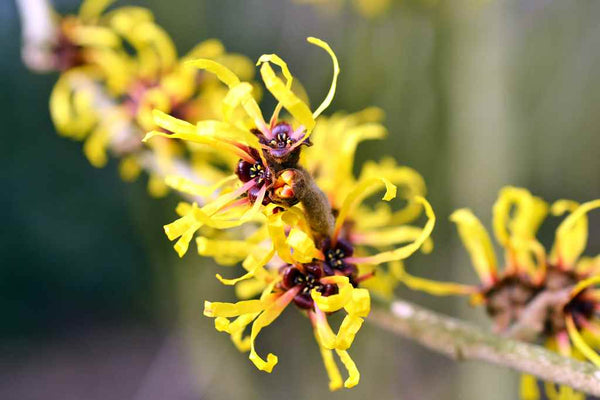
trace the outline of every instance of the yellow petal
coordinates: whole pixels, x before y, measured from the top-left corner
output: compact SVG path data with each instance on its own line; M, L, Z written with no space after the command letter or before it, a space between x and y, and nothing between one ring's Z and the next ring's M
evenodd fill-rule
M242 276L235 279L225 279L219 274L216 275L217 279L222 283L226 285L234 285L241 281L249 279L255 276L260 269L261 269L272 259L275 252L273 248L269 251L260 251L262 254L262 258L256 254L250 254L244 261L243 266L248 272Z
M534 376L526 374L521 374L520 391L520 398L523 400L540 400L540 392L538 387L536 378Z
M251 346L249 358L259 370L265 371L270 373L278 361L278 357L271 353L267 354L267 361L263 360L258 354L255 349L255 344L256 338L262 329L272 323L276 319L292 300L299 290L299 288L288 290L276 300L256 319L252 325L251 333L250 337L251 341Z
M573 265L584 250L587 244L587 213L592 210L600 207L600 199L583 203L564 220L557 229L556 233L555 246L559 260L568 265Z
M334 349L336 344L336 336L332 330L327 320L327 318L324 312L318 308L315 309L313 323L318 337L318 341L324 348L329 349Z
M402 243L414 241L416 239L422 234L423 228L405 225L386 229L382 229L377 231L361 232L353 236L353 243L362 244L377 247L387 246ZM424 243L422 249L423 253L430 253L433 248L433 241L429 237Z
M165 181L166 185L180 192L190 194L194 196L205 197L209 196L222 187L226 185L238 181L237 175L233 174L218 181L211 185L207 186L197 184L183 177L176 175L170 175L166 176Z
M315 246L313 239L303 231L293 227L290 231L286 240L286 244L293 249L292 258L299 263L310 263L314 258L318 257L319 252Z
M379 188L383 182L385 186L386 191L382 199L386 201L393 199L396 195L396 186L391 183L387 178L378 177L376 178L370 178L360 181L347 196L341 208L338 216L336 220L334 237L337 237L342 226L349 213L368 195L372 193L374 188Z
M124 157L121 161L119 165L119 174L122 179L127 182L131 182L135 180L140 174L142 170L141 166L137 160L134 156L127 156L129 157Z
M330 105L334 97L336 89L337 79L340 71L338 62L337 58L335 54L329 45L325 42L317 38L313 37L308 37L307 40L308 42L324 49L330 56L332 60L333 64L333 76L329 91L326 97L320 105L315 111L312 116L315 119ZM304 125L309 129L308 126Z
M84 20L92 20L99 17L107 7L108 7L116 0L85 0L81 5L79 11L79 16Z
M523 240L534 238L540 225L547 214L548 210L548 206L542 199L532 196L530 192L522 188L510 187L506 187L501 190L498 198L493 208L493 225L495 235L499 243L506 247L510 247L510 242L514 237ZM514 215L511 215L511 211L514 206Z
M293 77L288 68L287 64L280 57L275 54L263 54L259 59L256 64L258 66L270 62L280 67L284 76L286 80L285 88L291 92L291 88L293 83ZM283 103L279 102L276 107L273 113L271 120L272 125L277 119Z
M320 352L322 357L323 361L329 380L329 390L334 391L340 389L342 386L342 378L338 368L333 357L333 351L325 348L321 345L319 345Z
M355 288L352 293L352 298L350 302L346 304L344 308L349 314L361 317L365 317L369 314L370 310L370 295L368 290L361 288Z
M352 315L347 315L344 319L336 336L335 341L335 349L346 350L350 348L354 340L355 336L360 329L364 321L362 318Z
M336 352L348 372L349 376L344 383L345 388L351 388L355 386L359 383L360 378L360 374L354 362L350 356L346 351L335 349Z
M244 300L236 303L214 302L205 301L204 306L204 315L208 317L236 317L245 314L260 312L265 309L265 302L258 300Z
M310 294L317 307L324 312L334 312L344 307L352 298L353 290L354 290L347 277L343 276L330 276L332 277L321 278L319 282L326 284L336 284L338 287L338 294L328 296L324 296L315 289L311 290Z
M284 108L302 125L309 131L313 129L315 121L308 106L297 97L290 88L289 88L278 78L268 62L264 62L261 67L260 70L265 86Z
M191 60L199 58L213 58L217 57L221 55L225 52L225 48L219 40L215 39L209 39L200 43L190 50L183 59L185 61Z
M600 367L600 355L593 350L585 341L579 332L571 315L567 315L565 320L568 333L570 338L574 345L587 359L593 363L598 367Z
M457 224L458 231L464 245L471 257L472 263L480 279L486 284L491 284L495 279L497 271L497 262L494 250L489 235L477 217L469 209L461 209L456 211L450 216L450 220Z
M413 290L419 290L435 296L460 295L474 294L477 290L477 288L473 286L469 286L456 283L435 281L413 276L407 273L405 273L401 276L400 281Z
M408 258L420 248L430 236L435 225L435 215L431 206L424 198L418 196L414 199L424 206L426 214L428 218L427 222L420 235L411 243L393 250L379 253L372 256L364 257L354 257L346 259L349 262L371 264L379 264L392 261L402 260Z

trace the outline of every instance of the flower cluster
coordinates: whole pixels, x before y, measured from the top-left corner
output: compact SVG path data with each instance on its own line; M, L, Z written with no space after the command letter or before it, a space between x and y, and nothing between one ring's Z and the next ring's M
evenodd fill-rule
M154 122L160 129L149 132L143 140L150 142L158 138L180 139L188 146L206 147L232 155L225 177L208 185L198 185L181 176L168 176L167 184L200 200L193 203L181 203L176 210L181 217L164 228L180 257L186 253L194 236L199 254L213 257L219 264L230 265L241 262L246 274L237 278L216 277L225 285L234 285L240 301L233 303L205 302L204 315L215 318L215 329L228 333L239 350L249 352L249 358L259 370L271 372L278 358L270 353L264 358L256 351L255 342L261 330L270 324L292 303L310 319L322 355L332 390L357 385L360 372L347 352L370 309L371 291L389 297L398 279L391 266L387 271L381 265L397 265L420 248L431 250L430 235L436 219L429 204L424 198L425 186L420 174L410 168L397 166L391 158L366 164L358 177L353 176L354 154L359 141L384 137L386 132L380 122L382 111L373 108L354 114L335 114L329 118L320 116L333 100L339 68L337 58L328 44L316 38L308 38L308 42L325 50L333 61L333 77L331 87L324 100L313 112L294 89L294 78L286 63L277 54L262 55L257 62L265 87L278 102L269 120L265 120L253 94L254 87L224 65L209 59L192 60L188 64L213 74L229 89L222 103L222 118L200 120L194 124L160 111L154 111ZM405 205L397 211L383 204L374 209L361 203L384 188L383 200L388 201L396 197L399 188ZM344 310L345 316L336 332L328 323L328 315ZM424 208L428 220L423 228L406 224L419 217ZM335 352L348 372L348 378L343 382L334 357ZM272 65L281 68L281 76L276 75ZM283 110L290 114L286 117L280 116Z
M522 188L504 187L494 207L493 232L505 252L504 267L500 270L489 234L471 210L461 208L451 215L482 284L476 286L427 280L407 273L403 261L418 251L431 252L435 214L426 199L426 184L418 172L389 158L366 162L356 176L354 158L359 142L386 137L382 111L374 107L350 114L321 115L333 101L340 70L336 56L327 42L309 36L308 42L327 52L333 64L331 87L320 105L312 111L305 94L285 61L275 54L263 54L257 61L264 88L277 102L268 120L259 105L262 89L254 80L255 66L248 58L227 52L218 40L205 40L180 59L168 34L156 24L150 11L136 6L107 10L112 0L85 0L78 14L59 19L55 40L49 48L49 66L62 73L49 99L51 116L60 134L84 142L83 151L93 166L106 165L109 152L120 159L120 171L125 180L135 179L143 169L149 173L149 193L160 197L171 187L187 198L175 208L179 218L163 227L179 256L186 254L193 239L197 253L225 266L240 264L246 273L234 279L215 275L222 284L235 287L236 302L205 302L204 315L214 319L216 330L229 334L234 345L259 369L270 373L279 360L272 352L263 358L256 349L256 337L291 304L309 318L328 376L330 390L357 385L361 376L348 351L370 310L372 295L390 299L398 283L436 295L469 295L473 304L484 304L497 330L520 339L542 342L564 355L588 360L600 367L600 290L600 257L582 258L588 235L587 212L600 207L600 199L581 204L563 199L551 205ZM569 213L557 229L554 245L548 252L535 236L549 213L558 216ZM545 384L550 399L583 399L583 395L568 388ZM535 378L523 376L522 397L527 400L540 398ZM390 1L359 2L370 16L385 9ZM329 316L335 313L344 314L340 325L333 329ZM334 353L348 373L343 381ZM382 202L374 204L372 197L383 191ZM401 206L388 203L398 196ZM424 215L424 226L414 223Z
M50 105L51 116L59 134L78 140L84 140L83 151L93 166L102 167L108 162L108 151L121 158L120 171L124 180L134 180L143 168L150 173L149 190L152 195L159 196L166 194L165 176L176 173L193 176L189 164L185 162L188 158L196 159L194 169L211 169L224 158L216 152L198 154L168 141L155 141L149 146L144 146L141 140L145 131L156 129L152 113L156 109L192 121L221 115L221 103L227 93L211 74L203 74L185 62L198 58L214 59L234 70L245 79L252 79L254 71L251 61L243 56L227 53L220 42L213 39L202 42L179 59L174 44L166 32L156 24L151 11L140 7L123 7L105 12L111 1L87 0L82 5L78 14L62 17L59 22L56 43L50 48L52 65L62 73L51 94Z
M489 234L475 215L468 209L458 209L449 218L456 224L462 241L470 256L481 285L471 287L472 303L485 305L488 315L493 319L496 329L517 338L542 342L548 347L566 356L589 360L600 367L600 357L594 349L600 349L600 293L597 287L600 283L600 255L592 258L582 256L587 244L588 228L587 212L600 207L600 199L581 204L570 200L559 200L550 205L523 188L507 187L502 189L493 208L493 230L497 241L505 251L504 267L500 269ZM569 213L556 230L554 243L549 253L536 238L537 231L550 212L554 217ZM557 389L553 384L545 383L547 396L552 399L583 399L584 395L564 386ZM540 398L535 378L524 375L522 382L522 397L527 400ZM451 293L446 283L428 282L430 291L440 290L447 294Z

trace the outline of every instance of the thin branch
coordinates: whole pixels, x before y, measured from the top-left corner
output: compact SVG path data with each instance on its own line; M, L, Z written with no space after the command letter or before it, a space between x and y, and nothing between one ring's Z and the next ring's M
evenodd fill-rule
M507 367L536 376L540 379L566 385L591 395L600 396L600 370L590 363L582 362L562 356L538 346L510 339L493 334L473 325L434 312L404 301L394 301L390 308L391 313L384 309L375 309L369 317L369 321L389 331L415 341L428 348L456 360L480 360Z

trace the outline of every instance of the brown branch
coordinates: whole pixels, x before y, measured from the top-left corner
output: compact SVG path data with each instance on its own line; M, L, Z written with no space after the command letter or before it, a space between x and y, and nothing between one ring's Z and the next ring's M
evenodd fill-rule
M480 360L503 366L536 376L540 379L566 385L591 395L600 396L600 369L589 363L565 357L536 345L510 339L493 334L473 325L434 312L404 301L394 301L389 310L381 309L374 309L367 320L389 331L415 341L428 348L456 360Z

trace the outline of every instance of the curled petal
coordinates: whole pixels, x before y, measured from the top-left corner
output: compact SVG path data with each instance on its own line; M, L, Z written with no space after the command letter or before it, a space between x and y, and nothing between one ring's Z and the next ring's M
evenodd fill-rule
M335 348L341 350L346 350L350 348L354 340L355 336L360 329L364 321L363 318L358 317L354 315L347 315L344 319L336 336L335 343Z
M280 57L275 54L263 54L259 59L255 65L260 65L264 63L272 63L280 67L284 76L286 80L285 86L286 90L292 91L291 90L293 82L293 77L286 63ZM273 113L271 120L271 126L273 126L277 120L280 111L283 103L279 102L276 107ZM271 134L267 136L270 138L273 136ZM271 133L270 129L268 132Z
M267 361L263 360L258 354L255 349L255 342L256 338L262 329L272 323L281 313L293 299L295 295L299 292L300 288L298 287L286 292L271 304L253 323L250 336L251 344L249 359L253 362L258 369L267 372L272 372L273 367L278 363L278 357L271 353L267 354Z
M600 368L600 355L589 346L585 341L579 332L571 315L567 315L565 320L568 334L575 347L583 354L586 358Z
M537 231L548 211L548 205L542 199L532 196L530 192L522 188L510 187L506 187L501 190L498 198L493 208L493 225L495 235L499 243L506 247L510 247L510 241L514 238L525 240L535 237ZM511 211L514 205L514 215L511 215Z
M568 265L573 265L584 250L587 244L588 229L587 228L588 223L586 214L593 209L600 208L600 199L588 202L582 204L573 211L560 225L557 229L555 242L554 246L559 260Z
M600 276L594 276L587 279L581 281L576 284L571 291L570 296L571 300L584 290L592 286L594 286L600 284Z
M351 300L354 289L350 283L348 277L344 276L331 276L329 277L321 278L320 282L324 284L336 284L338 287L338 294L328 296L324 296L314 288L310 293L313 300L318 307L320 309L325 312L334 312L344 307Z
M313 239L303 231L296 228L292 228L289 233L286 240L286 244L294 250L292 254L293 259L300 263L310 263L314 258L318 258L319 252L315 246Z
M234 285L241 281L249 279L255 276L272 258L275 252L273 248L269 251L259 251L264 255L261 257L256 254L251 254L244 260L243 265L244 269L248 271L247 273L242 276L235 279L225 279L219 274L216 275L217 279L222 283L226 285Z
M344 383L344 387L349 388L356 386L359 382L360 378L360 374L356 365L350 356L347 351L335 349L336 353L339 357L348 372L349 376Z
M235 73L223 65L215 61L207 59L199 59L186 62L186 64L200 69L208 71L216 75L219 80L232 89L240 83L240 80ZM244 96L241 102L246 112L254 121L261 131L266 132L267 130L260 108L252 96L248 95L249 96Z
M379 253L375 255L367 257L356 257L345 259L349 262L356 263L375 264L379 264L392 261L402 260L408 258L420 248L430 236L435 225L435 215L431 206L424 198L417 196L415 200L424 206L426 214L428 218L427 222L420 235L411 243L393 250Z
M315 119L330 105L334 97L336 89L337 79L340 71L339 66L338 60L330 46L325 42L317 38L313 37L308 37L307 40L308 42L324 49L330 56L332 60L333 64L333 76L329 91L326 97L316 110L314 112L312 116Z
M362 232L353 236L353 242L359 244L363 244L377 247L382 246L386 246L414 241L416 239L421 235L423 228L405 225L376 231ZM421 250L425 253L430 253L433 248L433 241L429 237L424 243Z
M308 130L312 130L315 124L315 121L308 106L297 97L290 88L289 88L278 78L268 62L262 64L260 69L261 75L266 87L284 108L302 125Z
M383 183L385 186L386 191L382 199L386 201L393 199L396 195L396 186L391 183L390 181L385 178L379 177L365 179L359 182L347 196L343 203L336 221L334 235L336 239L348 215L367 195L372 193L373 189L378 187Z
M469 209L461 209L456 211L450 216L450 220L456 224L460 236L464 245L471 257L472 263L476 271L482 282L488 285L492 283L496 280L497 268L497 262L494 250L489 235L477 217Z

